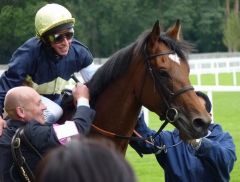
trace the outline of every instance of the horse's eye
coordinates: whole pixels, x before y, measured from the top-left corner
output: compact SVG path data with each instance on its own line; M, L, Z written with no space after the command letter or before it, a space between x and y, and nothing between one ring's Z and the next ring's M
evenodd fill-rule
M158 71L158 73L161 77L168 78L170 77L168 73L165 71L162 70Z

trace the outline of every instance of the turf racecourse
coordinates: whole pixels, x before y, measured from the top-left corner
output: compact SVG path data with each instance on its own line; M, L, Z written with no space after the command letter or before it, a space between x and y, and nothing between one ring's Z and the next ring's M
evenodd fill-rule
M213 92L213 106L214 122L221 124L224 130L229 132L232 136L236 147L237 158L240 158L240 93L236 92ZM135 171L137 177L139 182L160 182L164 181L164 175L163 171L157 162L154 155L146 155L142 158L130 147L128 147L126 158L132 166ZM237 160L231 173L231 177L230 182L239 182L240 162L239 160ZM150 128L157 130L161 123L155 113L149 113L149 124ZM221 74L220 77L220 85L232 85L231 75L227 74ZM202 77L204 85L214 85L214 79L212 75L205 75ZM191 76L191 80L194 85L196 82L196 78ZM165 130L171 130L174 128L169 125ZM238 85L240 85L240 74L238 74Z

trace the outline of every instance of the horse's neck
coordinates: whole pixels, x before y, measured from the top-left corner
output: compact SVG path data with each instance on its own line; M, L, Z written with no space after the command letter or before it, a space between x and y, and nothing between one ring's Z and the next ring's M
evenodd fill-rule
M107 130L109 130L112 132L119 133L123 135L129 135L132 131L135 126L137 121L137 117L139 113L141 106L137 101L133 93L133 89L131 83L128 83L126 79L124 81L124 79L114 83L105 90L98 99L97 101L96 108L96 116L95 123L100 126Z
M144 64L136 66L132 64L132 66L124 76L117 80L111 83L101 94L98 98L95 106L96 112L96 116L94 122L94 124L104 130L114 133L118 135L127 136L131 136L136 125L139 113L141 108L141 104L137 98L139 94L137 95L135 86L140 84L140 81L143 77L144 71L138 71L145 68L138 67L140 66L144 67ZM125 154L128 144L128 140L120 140L118 139L114 141L118 148Z

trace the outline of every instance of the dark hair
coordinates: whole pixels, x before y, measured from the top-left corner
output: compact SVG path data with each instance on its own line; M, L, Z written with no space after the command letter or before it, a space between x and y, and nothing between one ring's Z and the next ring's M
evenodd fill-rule
M37 176L36 175L37 182L56 182L54 181L63 182L69 181L74 182L96 182L94 181L103 182L135 182L136 180L134 173L132 169L125 159L123 155L118 152L113 145L113 143L102 141L90 139L82 139L80 140L75 140L66 146L62 146L50 152L40 163L38 167Z
M196 91L196 95L202 98L205 102L205 107L208 113L210 113L212 108L212 104L208 96L206 96L208 95L200 91Z

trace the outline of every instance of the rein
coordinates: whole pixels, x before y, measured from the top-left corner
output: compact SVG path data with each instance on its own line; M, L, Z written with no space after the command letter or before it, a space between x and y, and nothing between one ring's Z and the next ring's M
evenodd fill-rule
M17 129L11 141L11 151L14 163L11 167L10 173L12 177L12 180L16 181L13 178L12 171L14 167L16 167L21 178L23 182L34 182L35 180L35 176L33 172L27 163L27 162L21 150L21 145L23 144L27 146L31 150L40 158L38 159L42 159L42 156L38 151L30 142L26 136L24 131L24 127L22 127Z
M119 135L112 132L110 132L106 130L100 128L93 124L91 126L97 131L104 136L118 139L124 139L132 141L142 140L146 140L147 139L142 139L138 137L128 136Z
M92 123L92 127L96 130L101 134L104 136L114 138L120 139L124 139L132 141L143 141L155 147L156 151L155 153L156 155L161 153L163 150L166 154L169 148L175 147L183 142L181 141L180 141L177 143L170 146L162 145L160 146L155 144L154 138L152 136L150 137L143 138L135 129L133 132L136 136L137 137L132 136L128 136L118 135L112 132L107 131L100 128L93 124ZM161 131L165 126L162 125L161 127Z

